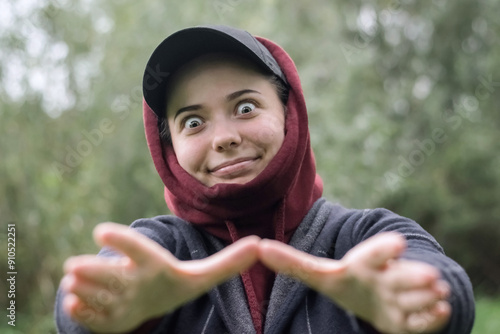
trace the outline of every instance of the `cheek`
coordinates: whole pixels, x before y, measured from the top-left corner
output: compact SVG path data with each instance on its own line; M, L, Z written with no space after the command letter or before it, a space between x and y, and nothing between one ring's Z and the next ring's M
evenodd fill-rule
M202 145L188 140L173 141L174 150L178 161L181 167L189 173L193 174L200 170L201 167L204 160L203 152L205 151Z
M269 117L263 122L258 127L256 131L256 138L261 144L266 146L277 152L281 146L283 142L284 138L284 117L281 117L281 115L277 115L274 117Z

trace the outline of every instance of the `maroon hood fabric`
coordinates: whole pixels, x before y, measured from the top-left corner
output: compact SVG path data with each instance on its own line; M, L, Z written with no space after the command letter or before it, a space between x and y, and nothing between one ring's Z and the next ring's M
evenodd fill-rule
M323 188L321 179L316 173L314 156L311 149L306 106L297 70L292 60L284 50L272 41L257 37L260 42L268 49L279 64L287 79L290 86L285 127L285 138L282 146L271 162L256 178L245 184L218 184L211 187L207 187L183 170L179 164L171 145L162 144L159 133L157 117L144 100L143 107L143 115L147 142L156 168L165 186L164 195L168 206L174 214L223 240L228 244L248 235L252 234L285 242L289 241L293 233L316 200L321 197ZM270 293L274 275L257 263L248 273L242 275L254 321L258 334L262 329L262 305Z

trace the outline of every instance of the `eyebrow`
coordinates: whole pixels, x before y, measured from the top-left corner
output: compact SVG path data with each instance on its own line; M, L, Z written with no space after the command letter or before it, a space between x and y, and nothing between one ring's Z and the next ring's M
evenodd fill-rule
M255 90L249 89L242 89L244 90L237 91L230 94L225 97L226 102L229 102L245 94L252 93L262 94L260 92ZM182 112L194 111L202 109L202 105L200 104L193 104L195 105L191 105L178 109L174 116L174 122L175 120L179 114L184 113Z
M249 89L242 89L244 90L237 91L226 96L226 101L229 102L245 94L252 93L262 94L260 92L255 90Z

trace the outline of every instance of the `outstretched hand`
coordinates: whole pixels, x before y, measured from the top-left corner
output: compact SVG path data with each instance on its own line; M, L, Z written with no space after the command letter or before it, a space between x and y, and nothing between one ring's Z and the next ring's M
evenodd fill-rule
M77 256L67 260L64 267L65 273L61 286L66 293L63 302L63 308L72 318L98 333L118 333L132 330L148 319L163 315L198 297L217 285L245 270L259 260L271 269L294 277L371 324L380 331L386 333L429 333L441 329L448 322L451 312L451 306L446 300L450 293L448 284L441 279L437 269L422 262L399 259L406 246L405 238L395 233L381 233L352 248L340 261L316 257L279 242L270 240L261 240L256 236L244 238L206 259L187 261L180 261L160 245L132 229L119 224L105 223L95 227L94 238L99 245L109 247L123 254L120 258L109 258L92 255Z
M401 235L389 232L379 234L361 243L352 249L339 261L312 256L279 242L270 240L261 240L259 248L259 258L269 268L296 278L312 288L330 298L343 308L352 312L357 316L367 321L380 331L386 333L431 333L444 327L448 321L451 313L451 306L446 300L450 293L448 284L440 278L438 270L432 266L421 262L398 259L406 247L406 241Z
M61 285L66 294L63 301L63 308L73 318L97 333L118 333L132 330L148 319L170 312L185 303L203 294L212 288L251 266L257 259L259 238L255 236L244 238L204 260L180 261L157 243L125 226L112 223L105 223L97 226L94 231L94 237L97 244L109 247L123 254L120 258L110 258L87 255L73 257L67 260L64 266L65 274Z

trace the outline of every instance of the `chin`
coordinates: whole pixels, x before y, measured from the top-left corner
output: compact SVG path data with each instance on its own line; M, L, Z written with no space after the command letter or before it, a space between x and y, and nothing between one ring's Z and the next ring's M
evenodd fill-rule
M247 176L239 177L232 179L223 179L211 180L204 184L210 187L215 185L218 184L245 184L249 182L254 179L257 175L253 175L251 176Z

